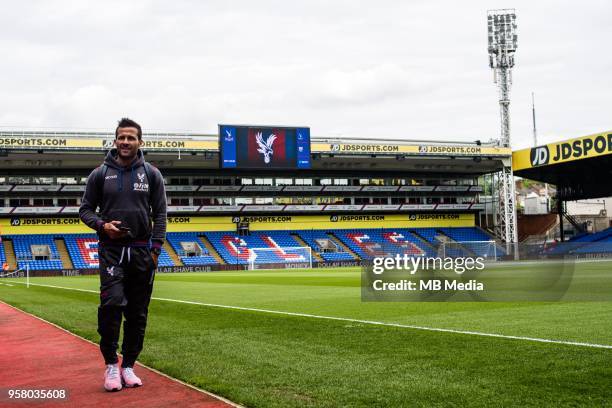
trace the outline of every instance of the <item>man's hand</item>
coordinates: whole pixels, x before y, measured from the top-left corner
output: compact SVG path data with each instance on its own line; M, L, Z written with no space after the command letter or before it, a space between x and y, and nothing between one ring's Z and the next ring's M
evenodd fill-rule
M121 224L121 221L118 221L114 220L104 224L103 227L104 232L112 239L120 239L125 237L129 234L128 233L127 231L122 231L117 228L117 226Z
M158 266L158 261L159 255L154 252L151 252L151 255L153 259L155 266L156 269Z

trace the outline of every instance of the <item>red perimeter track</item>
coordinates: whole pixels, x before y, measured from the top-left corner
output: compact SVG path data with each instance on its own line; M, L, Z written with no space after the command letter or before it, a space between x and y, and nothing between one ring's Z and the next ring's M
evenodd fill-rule
M141 366L136 367L136 371L143 381L143 387L122 390L118 392L106 392L103 387L104 365L98 347L91 343L8 305L0 302L0 389L3 394L0 398L0 407L109 407L113 406L122 408L133 407L199 407L216 408L233 406L210 395L196 390ZM7 398L7 389L64 389L68 391L68 400L31 400L12 403Z

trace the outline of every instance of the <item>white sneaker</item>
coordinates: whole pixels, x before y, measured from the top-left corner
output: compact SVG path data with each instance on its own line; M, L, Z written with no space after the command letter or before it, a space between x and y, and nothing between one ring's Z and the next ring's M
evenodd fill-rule
M104 387L108 392L116 391L120 391L122 388L122 384L118 364L107 364L104 379L105 379L104 383Z
M142 382L140 378L136 376L132 367L125 367L127 368L122 368L121 373L122 380L124 385L129 388L135 387L142 386Z

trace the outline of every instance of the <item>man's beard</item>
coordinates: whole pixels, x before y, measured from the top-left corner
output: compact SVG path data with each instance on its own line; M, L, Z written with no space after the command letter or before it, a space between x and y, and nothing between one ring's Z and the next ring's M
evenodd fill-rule
M137 150L132 153L129 155L123 155L119 149L117 152L117 157L123 160L128 160L130 161L136 158L137 154Z
M121 154L121 150L119 148L117 151L117 156L123 159L133 159L138 154L138 150L135 151L126 156L126 155Z

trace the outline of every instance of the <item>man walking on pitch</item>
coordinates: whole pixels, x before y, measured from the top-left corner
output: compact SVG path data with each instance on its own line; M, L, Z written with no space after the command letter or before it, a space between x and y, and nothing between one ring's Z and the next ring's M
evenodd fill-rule
M101 336L100 348L106 364L104 388L108 391L119 391L123 386L134 387L142 385L142 381L135 375L133 367L143 346L149 304L152 292L154 276L166 232L166 197L163 179L160 171L145 161L140 148L143 144L141 126L130 119L122 118L115 131L114 148L108 153L103 164L89 175L79 214L83 222L97 232L99 240L100 304L98 311L98 332ZM117 350L121 323L125 316L122 349L123 358L120 371L118 364ZM97 206L101 212L96 213Z

